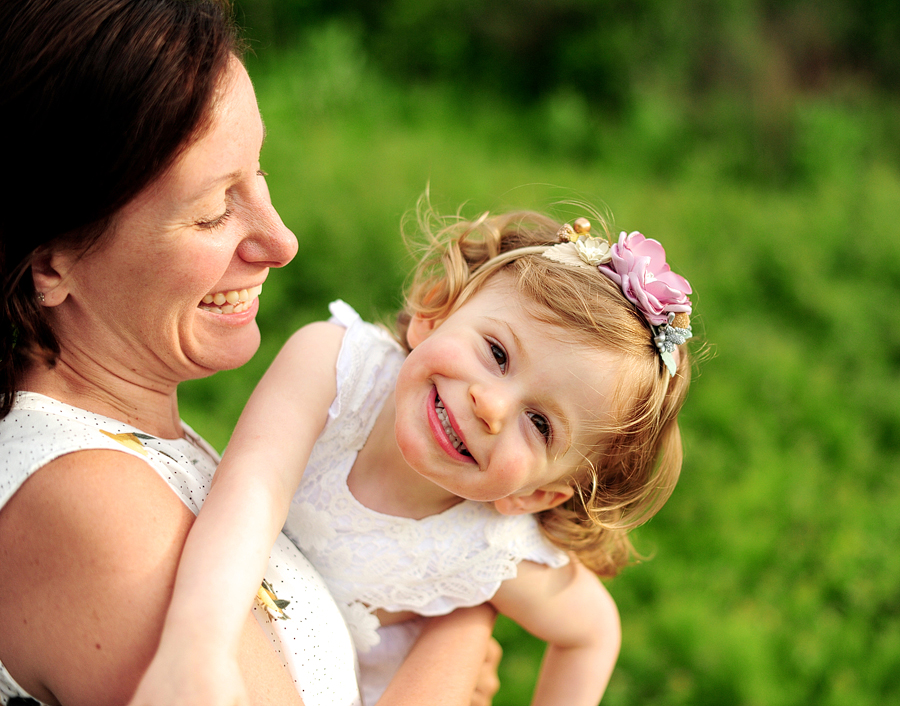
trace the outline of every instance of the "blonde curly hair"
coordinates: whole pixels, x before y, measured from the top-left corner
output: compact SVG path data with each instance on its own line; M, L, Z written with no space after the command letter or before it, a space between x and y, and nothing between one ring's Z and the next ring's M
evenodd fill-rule
M678 350L676 374L672 378L663 365L647 321L624 296L616 282L597 272L556 262L542 256L546 246L556 242L561 223L539 212L519 211L467 221L460 216L440 217L431 207L425 195L417 211L415 235L407 239L419 244L417 265L406 288L405 305L397 318L396 335L404 346L411 316L439 319L447 317L498 272L512 273L518 292L534 305L528 311L536 320L569 330L575 341L622 357L622 370L612 402L616 422L597 429L597 439L570 480L575 492L567 502L537 514L543 533L557 546L576 555L583 564L600 576L613 576L636 555L627 533L653 516L669 497L677 481L682 463L682 447L677 417L687 393L691 374L691 356L685 345ZM597 212L590 213L595 232L601 230L609 237L609 226Z

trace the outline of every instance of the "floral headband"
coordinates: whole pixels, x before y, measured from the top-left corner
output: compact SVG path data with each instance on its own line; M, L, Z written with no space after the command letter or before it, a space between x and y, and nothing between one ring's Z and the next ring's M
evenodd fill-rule
M561 242L548 248L543 254L547 258L560 263L597 270L618 284L624 295L646 319L653 332L653 340L670 375L675 376L677 364L672 352L692 336L690 321L691 305L688 295L693 292L687 280L670 270L665 258L665 250L658 241L646 238L639 232L621 233L617 243L612 245L604 238L590 236L591 223L585 218L578 218L571 224L564 224L557 234Z

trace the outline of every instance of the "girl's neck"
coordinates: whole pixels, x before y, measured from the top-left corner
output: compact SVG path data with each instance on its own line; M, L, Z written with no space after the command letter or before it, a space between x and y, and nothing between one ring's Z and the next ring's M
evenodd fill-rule
M393 393L385 403L365 444L360 451L348 477L347 483L351 492L358 501L369 509L388 515L418 519L438 514L459 503L461 499L424 478L406 463L397 444L394 430L395 418L394 398Z

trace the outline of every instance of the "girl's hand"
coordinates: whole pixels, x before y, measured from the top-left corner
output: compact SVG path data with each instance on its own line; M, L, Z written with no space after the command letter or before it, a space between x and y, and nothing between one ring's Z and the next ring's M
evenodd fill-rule
M471 706L491 706L493 698L499 690L500 683L497 671L502 655L502 648L495 638L491 638L488 643L484 662L478 675L478 679L472 699Z

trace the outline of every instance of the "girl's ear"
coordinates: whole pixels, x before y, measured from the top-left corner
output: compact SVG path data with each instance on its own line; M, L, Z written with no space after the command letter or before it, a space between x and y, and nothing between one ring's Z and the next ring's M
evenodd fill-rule
M55 251L42 247L37 250L32 257L31 268L35 291L43 296L41 303L45 306L55 306L61 303L67 297L66 278L75 258L72 253Z
M440 320L432 318L424 318L419 314L415 314L411 319L407 331L407 343L410 349L414 348L427 338L437 326Z
M498 512L507 515L532 514L558 506L572 497L575 490L565 482L561 481L549 484L527 494L514 494L494 501L494 505Z

